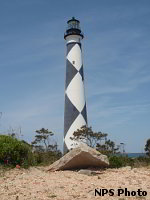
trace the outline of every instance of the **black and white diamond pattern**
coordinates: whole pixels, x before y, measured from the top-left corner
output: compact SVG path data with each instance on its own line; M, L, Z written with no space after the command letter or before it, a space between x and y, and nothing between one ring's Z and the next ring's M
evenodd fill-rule
M84 87L84 80L83 67L82 60L81 43L74 42L72 43L68 43L67 46L67 54L66 59L67 57L66 66L66 76L65 97L65 104L64 125L64 146L67 148L66 151L74 147L75 143L69 138L73 136L73 132L82 127L80 126L86 125L87 123L87 118L86 105Z
M78 72L78 71L67 59L66 68L66 83L65 88L66 90L68 86L73 78Z
M82 58L81 49L78 43L75 43L70 50L67 55L67 60L71 61L69 62L72 63L75 68L79 71L82 65ZM68 49L69 47L70 43L69 45L68 43ZM72 43L71 44L72 46Z

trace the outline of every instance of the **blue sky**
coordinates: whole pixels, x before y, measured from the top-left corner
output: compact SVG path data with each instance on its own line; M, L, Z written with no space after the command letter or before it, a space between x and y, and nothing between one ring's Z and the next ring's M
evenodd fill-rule
M74 16L80 20L85 37L82 42L83 48L86 99L87 103L88 120L89 126L92 126L93 130L105 132L109 134L109 138L113 140L118 144L123 141L126 145L126 152L142 152L146 141L150 136L150 29L150 0L109 0L79 1L65 0L61 1L41 0L12 0L5 1L0 0L0 112L2 112L2 116L0 120L0 132L5 133L11 128L18 130L21 127L23 138L29 142L33 140L35 130L39 129L43 127L53 131L56 135L56 140L62 150L63 130L64 98L65 66L65 57L66 51L65 42L63 38L67 20Z

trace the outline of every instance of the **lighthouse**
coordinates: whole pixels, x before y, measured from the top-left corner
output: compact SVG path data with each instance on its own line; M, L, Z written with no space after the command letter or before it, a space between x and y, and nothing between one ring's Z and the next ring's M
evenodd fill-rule
M83 67L82 50L81 41L84 37L83 33L80 28L80 21L76 19L73 17L72 19L68 20L67 25L66 32L65 30L64 38L66 41L66 47L67 51L66 56L66 70L65 91L65 97L64 118L64 153L68 152L71 149L77 146L79 143L75 142L69 138L74 136L73 135L74 131L81 128L82 126L87 125L87 115L86 104L84 86L84 76Z

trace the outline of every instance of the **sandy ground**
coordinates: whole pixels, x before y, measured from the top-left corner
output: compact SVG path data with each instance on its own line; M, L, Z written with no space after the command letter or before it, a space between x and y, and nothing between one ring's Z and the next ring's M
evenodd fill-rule
M23 169L13 169L8 171L4 174L0 173L0 200L47 200L51 199L58 200L85 200L83 199L92 200L129 200L136 199L138 200L143 199L150 200L150 168L136 168L132 169L128 167L117 169L112 169L102 170L96 171L95 175L91 176L80 174L76 171L67 171L51 172L47 172L47 168L31 168L27 170ZM146 197L140 197L137 195L134 197L126 197L123 195L119 197L116 191L120 188L127 188L129 192L136 191L139 189L148 193ZM103 197L94 195L96 187L99 191L99 189L114 189L115 191L114 197L107 194Z

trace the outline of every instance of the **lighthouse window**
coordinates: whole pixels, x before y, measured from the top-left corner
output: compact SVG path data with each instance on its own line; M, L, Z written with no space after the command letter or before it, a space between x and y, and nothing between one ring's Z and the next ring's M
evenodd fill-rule
M68 24L68 28L71 29L71 28L80 29L79 24L79 22L75 21L70 21Z
M75 61L72 61L73 64L75 64Z

